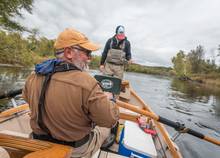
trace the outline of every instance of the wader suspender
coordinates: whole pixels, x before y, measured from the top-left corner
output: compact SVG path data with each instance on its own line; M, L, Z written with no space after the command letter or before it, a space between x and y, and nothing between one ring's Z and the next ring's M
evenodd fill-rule
M80 69L75 66L71 64L66 63L62 63L59 65L54 66L54 68L53 72L50 73L45 76L45 80L44 80L41 92L39 101L38 106L38 118L37 120L38 124L42 130L48 134L48 136L52 137L49 130L44 123L43 120L42 115L43 117L43 113L45 113L45 97L46 91L48 88L49 83L53 74L57 72L62 72L74 70L78 70L81 71Z

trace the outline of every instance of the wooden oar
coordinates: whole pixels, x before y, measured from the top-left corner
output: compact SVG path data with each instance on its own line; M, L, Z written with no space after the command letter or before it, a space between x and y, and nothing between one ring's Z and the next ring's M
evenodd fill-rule
M22 89L18 89L18 90L11 91L4 93L0 95L0 99L3 99L9 97L13 97L17 95L22 93Z
M23 112L21 111L29 110L29 105L27 104L22 104L24 105L17 106L17 107L6 110L0 113L0 118L4 117L8 117L16 113Z
M116 101L117 106L124 108L129 110L151 118L156 121L160 122L174 128L178 131L184 131L184 132L199 138L205 140L209 142L217 145L220 146L220 141L208 136L203 135L203 134L189 128L187 128L183 125L180 124L180 123L169 120L165 118L152 113L142 109L138 108L137 107L137 106L127 103L117 100Z

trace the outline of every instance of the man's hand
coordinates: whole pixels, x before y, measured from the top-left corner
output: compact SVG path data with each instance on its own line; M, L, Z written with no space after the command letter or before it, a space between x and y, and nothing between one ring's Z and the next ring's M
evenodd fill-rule
M109 92L104 92L104 93L107 97L109 99L113 99L113 94Z
M133 62L134 61L130 59L129 61L128 59L128 64L132 64Z
M100 65L99 69L100 69L101 72L104 72L104 65Z

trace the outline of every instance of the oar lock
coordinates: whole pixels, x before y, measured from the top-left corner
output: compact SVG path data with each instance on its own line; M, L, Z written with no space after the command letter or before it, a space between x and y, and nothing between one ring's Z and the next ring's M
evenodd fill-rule
M174 129L177 131L177 132L173 135L171 139L174 141L178 138L181 134L186 133L188 132L189 128L186 128L184 123L176 122L176 125L179 126Z
M176 122L176 125L175 130L182 133L181 131L185 129L186 128L184 123Z

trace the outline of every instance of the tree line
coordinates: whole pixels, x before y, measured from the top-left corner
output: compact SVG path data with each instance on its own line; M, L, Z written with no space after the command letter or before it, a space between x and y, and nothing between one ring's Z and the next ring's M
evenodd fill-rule
M182 50L181 50L177 53L175 57L172 58L173 67L175 72L177 76L189 76L189 77L195 74L207 74L220 73L220 67L217 66L215 62L215 58L211 59L205 59L205 51L203 46L199 45L194 49L187 53Z
M34 0L7 0L5 1L0 1L0 63L13 64L23 65L28 66L32 65L45 58L52 55L53 50L53 46L54 40L50 40L44 37L37 37L37 30L32 28L27 28L16 21L15 17L23 18L22 11L26 11L31 14ZM30 35L26 38L22 37L22 32L26 32Z
M26 66L30 66L39 62L42 60L47 58L53 55L53 48L54 40L51 40L44 37L37 37L35 32L28 36L28 37L24 38L20 32L16 32L0 31L0 63L7 64L14 64Z
M31 14L34 0L11 0L9 1L0 1L0 63L13 64L23 65L26 66L30 66L43 60L53 56L53 48L54 40L51 40L44 37L38 37L38 33L37 29L33 29L27 28L23 26L13 19L16 19L13 17L22 17L21 11L24 10ZM143 65L133 64L125 68L128 71L132 71L144 73L157 74L175 74L178 76L192 76L196 74L220 74L220 69L215 63L214 59L210 60L204 58L205 52L203 46L199 45L194 49L189 52L185 52L181 50L172 59L173 67L173 71L171 68L155 67L141 66ZM98 68L100 60L100 56L95 56L93 61L89 64L91 68ZM22 35L23 31L31 33L28 37L24 38ZM220 44L218 47L219 53L220 56Z
M45 37L38 37L38 32L35 28L30 35L24 38L21 33L16 31L17 32L5 31L0 31L0 63L10 64L14 64L26 66L31 66L43 60L54 57L53 55L54 49L53 47L54 43L54 39L48 39ZM194 74L203 74L220 73L220 67L217 66L214 59L212 60L204 58L205 52L203 46L199 45L194 49L187 53L181 50L172 58L173 67L173 71L171 68L157 67L153 67L145 66L137 64L133 64L126 67L126 71L138 72L150 74L154 74L169 75L174 73L178 76L191 76ZM99 67L100 57L98 56L94 56L92 61L89 66L93 69L97 69ZM219 48L220 51L220 45Z

